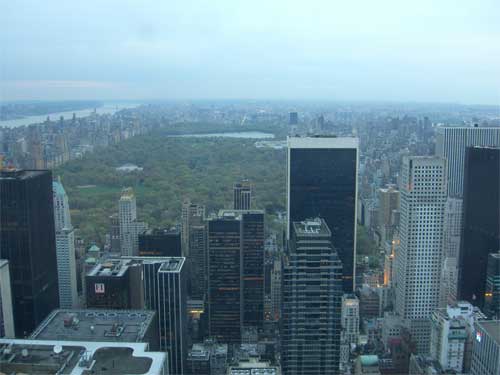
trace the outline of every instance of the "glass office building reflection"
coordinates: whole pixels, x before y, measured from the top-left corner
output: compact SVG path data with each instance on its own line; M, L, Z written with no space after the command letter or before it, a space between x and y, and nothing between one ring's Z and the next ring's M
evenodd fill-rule
M354 288L355 262L357 183L357 172L359 140L353 137L322 137L289 137L288 142L287 191L288 219L287 238L290 239L291 223L314 217L320 217L324 219L332 234L332 243L338 252L343 265L343 287L345 292L352 292Z

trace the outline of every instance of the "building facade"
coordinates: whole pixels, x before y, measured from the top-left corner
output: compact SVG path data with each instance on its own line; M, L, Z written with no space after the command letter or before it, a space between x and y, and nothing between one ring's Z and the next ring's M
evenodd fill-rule
M251 184L247 179L238 183L235 183L233 187L233 209L238 210L251 210Z
M58 276L59 284L59 299L61 308L73 308L77 306L78 302L76 264L75 245L74 230L71 221L68 198L63 186L60 181L53 181L53 188L54 212L57 261Z
M0 337L14 338L15 336L12 295L9 266L9 261L0 259Z
M475 326L476 330L474 346L472 357L471 368L470 375L496 375L500 373L500 330L499 332L500 321L496 321L483 321L477 322Z
M54 214L51 172L42 170L1 170L0 175L0 258L8 260L10 270L15 330L17 336L24 336L30 333L51 311L59 306L56 243L55 239Z
M312 217L319 217L324 219L332 234L332 239L343 266L344 291L348 293L354 291L356 249L357 179L358 153L359 142L357 138L313 137L288 137L287 170L287 213L288 217L287 238L290 238L293 222L305 220Z
M446 160L438 157L404 157L402 167L401 196L400 244L396 257L396 313L408 322L410 332L416 343L418 353L427 355L430 333L429 317L439 304L440 285L443 242L443 226L445 206L447 194L446 167Z
M181 232L176 227L171 229L150 229L138 235L139 256L168 257L178 257L182 256L181 241Z
M332 235L324 219L315 219L292 223L290 249L283 268L281 346L282 352L281 356L283 373L289 375L339 374L340 351L342 288L342 267L341 262L331 241Z
M353 294L342 295L342 314L341 319L342 329L344 333L345 338L349 344L357 344L359 335L359 326L360 320L359 315L359 301L357 297Z
M453 197L462 198L464 189L465 154L467 147L478 146L500 147L500 127L495 127L438 127L436 133L436 155L447 159L448 163L448 170L447 175L449 196Z
M489 253L499 252L500 243L500 148L480 147L471 147L466 149L465 158L463 221L459 265L459 298L470 302L483 309L486 283L487 262Z

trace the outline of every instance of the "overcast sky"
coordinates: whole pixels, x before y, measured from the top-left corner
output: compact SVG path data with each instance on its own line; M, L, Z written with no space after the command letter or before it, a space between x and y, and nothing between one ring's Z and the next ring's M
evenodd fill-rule
M155 1L107 0L0 0L0 99L217 99L232 98L424 101L500 104L500 0L277 0L225 1L159 0Z

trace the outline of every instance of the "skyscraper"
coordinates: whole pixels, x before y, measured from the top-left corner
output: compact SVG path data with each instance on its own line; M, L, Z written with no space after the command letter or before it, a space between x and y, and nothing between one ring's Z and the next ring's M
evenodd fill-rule
M0 337L15 338L14 322L13 309L12 292L10 279L9 262L6 260L0 259Z
M123 256L129 256L138 255L138 239L139 233L143 233L146 227L145 223L139 222L137 220L136 198L132 188L123 189L119 202L119 213L120 239L121 251Z
M461 241L459 267L459 298L482 308L484 301L488 254L497 252L500 248L500 148L480 147L471 147L466 149L466 157L464 179L463 222Z
M289 125L297 125L298 123L298 113L296 112L290 112L289 115Z
M202 220L201 216L194 216L191 218L199 218L197 222L191 221L189 229L189 247L190 269L191 291L191 297L194 299L205 299L207 292L208 269L207 248L207 226L204 220Z
M488 260L486 278L485 298L484 311L488 316L496 319L500 319L500 251L496 253L489 253Z
M165 326L160 327L160 347L168 353L170 373L181 375L185 373L185 363L187 356L187 315L186 311L187 291L187 271L184 266L185 262L185 258L181 257L175 258L168 258L159 268L157 277L159 296L158 311L160 324Z
M181 231L181 235L183 254L185 256L189 255L189 230L190 224L193 216L200 216L203 220L205 216L205 206L192 203L189 199L185 199L182 204L181 216L182 226Z
M53 181L53 188L54 212L58 276L59 284L59 295L60 307L68 309L76 307L78 301L76 267L75 246L74 231L71 222L68 199L67 195L60 181Z
M234 184L233 189L233 196L234 194L233 203L233 208L236 210L249 210L251 207L251 183L247 180L242 180L244 181Z
M442 273L440 299L440 307L444 308L447 305L456 302L457 298L458 266L458 259L460 247L461 228L462 218L462 199L448 197L445 205L443 254Z
M447 194L446 167L446 160L438 157L404 157L401 175L401 199L400 244L396 257L396 311L400 317L408 322L410 331L416 342L418 352L422 354L428 353L430 332L429 318L433 310L437 308L439 303L440 282L443 240L443 226L445 206Z
M241 223L235 216L230 214L208 221L208 307L209 335L216 338L220 342L232 344L241 342L241 331L243 318L241 266L242 261L241 248Z
M342 277L342 266L336 251L331 242L332 235L324 219L310 220L292 223L289 253L284 262L282 279L283 285L281 346L282 350L282 365L284 374L291 375L302 375L339 374L339 357L341 325Z
M9 261L11 278L15 331L17 336L23 336L29 334L51 311L59 306L57 270L57 265L52 188L52 176L50 171L40 170L1 170L0 175L0 213L1 221L0 230L1 252L0 257Z
M320 217L324 219L332 235L332 241L343 264L344 291L352 292L354 288L356 228L358 138L314 137L289 137L288 142L287 200L288 212L288 218L287 239L291 236L292 222L301 221L311 217Z
M438 127L436 133L436 155L447 159L448 163L448 192L451 197L455 197L462 198L464 186L465 154L467 147L476 146L487 146L500 147L500 127Z
M346 294L342 296L341 324L344 336L349 344L357 344L359 335L359 327L360 323L359 316L359 301L355 294Z

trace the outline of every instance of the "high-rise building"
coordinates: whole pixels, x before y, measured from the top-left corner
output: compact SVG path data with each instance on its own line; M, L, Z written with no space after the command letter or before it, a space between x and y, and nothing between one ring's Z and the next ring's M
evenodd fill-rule
M146 308L157 312L160 338L160 349L168 352L170 374L183 374L187 352L187 312L186 308L187 298L187 270L184 257L138 257L123 257L115 259L106 259L95 267L87 276L88 306L94 308L119 309L141 309Z
M480 321L476 323L476 332L472 358L470 375L496 375L500 373L500 335L499 331L500 321L489 320L487 321Z
M453 304L457 299L458 267L458 261L460 246L462 215L462 199L448 197L445 207L443 250L443 259L441 279L440 307L446 307L446 305Z
M194 299L205 299L207 294L208 278L207 239L207 226L201 216L193 216L192 219L198 218L198 221L191 220L191 224L189 230L189 250L191 290L191 297Z
M233 185L233 208L236 210L249 210L251 207L251 184L247 179Z
M281 258L277 258L274 262L270 277L271 281L270 291L271 297L271 319L277 322L280 318L281 314L282 280L282 265Z
M30 333L51 311L59 306L56 245L55 238L53 198L52 193L52 176L50 171L40 170L1 170L0 175L0 252L0 258L8 260L10 269L15 330L17 336L24 336Z
M353 294L347 294L342 296L342 311L341 322L345 337L348 343L353 344L357 344L359 335L359 301L357 297Z
M0 337L14 338L15 336L14 324L13 307L12 295L10 278L9 265L9 261L0 259Z
M287 200L287 211L288 217L287 238L290 239L292 223L314 217L319 217L324 219L332 235L332 241L343 264L343 279L344 291L348 293L354 291L354 284L356 248L356 226L358 143L358 138L314 137L289 137L288 141Z
M446 160L439 157L403 157L400 192L401 192L400 244L396 257L396 304L395 309L401 318L407 321L412 337L417 345L417 352L427 355L430 331L429 319L432 312L438 307L439 301L443 238L443 226L445 206L447 194L446 167Z
M263 323L264 315L264 211L258 210L239 211L241 218L242 265L243 309L243 327L251 326L261 328Z
M231 344L241 342L241 332L243 320L242 289L242 264L241 223L236 215L228 215L208 220L208 307L209 335L216 338L220 342Z
M290 112L289 115L289 125L297 125L298 123L298 113L296 112Z
M185 199L182 204L181 219L182 223L181 228L181 238L182 242L183 256L189 255L189 229L191 221L193 216L200 216L203 220L205 217L205 206L192 203L189 199ZM194 220L197 221L197 219Z
M132 188L125 188L122 192L119 202L119 216L121 252L123 256L131 256L138 255L138 240L139 234L144 232L147 227L145 223L137 221L136 198Z
M464 185L465 155L467 147L478 146L487 146L500 147L500 127L438 127L436 134L436 155L447 159L448 163L448 171L447 175L448 183L448 192L451 197L455 197L462 198L463 194Z
M67 195L60 181L53 181L53 188L54 212L57 261L57 265L59 285L59 300L61 308L75 308L78 302L77 284L76 263L74 230L71 222L68 199Z
M396 226L393 220L393 211L399 210L400 193L394 186L390 185L390 186L383 188L378 189L378 201L379 205L378 216L378 225L382 244L389 240L389 242L393 240L393 236Z
M459 281L458 286L460 299L468 301L482 309L484 302L484 296L485 292L488 254L499 251L500 245L500 148L478 147L471 147L466 149L466 156L464 182L463 221L458 275Z
M496 253L490 253L488 257L486 280L485 296L484 311L487 315L496 319L500 319L500 252Z
M341 327L342 279L342 266L336 251L331 241L332 235L324 219L310 219L305 221L292 223L289 253L284 261L283 274L282 325L281 340L283 372L288 375L339 374L339 355Z
M160 328L160 347L168 353L170 373L181 375L185 373L185 363L187 356L187 315L186 311L187 293L187 270L184 266L185 262L185 258L181 257L175 258L167 258L158 271L157 277L159 296L157 309L158 309Z
M170 229L150 229L138 235L139 247L139 256L170 257L178 257L182 256L181 243L181 232L176 228Z

